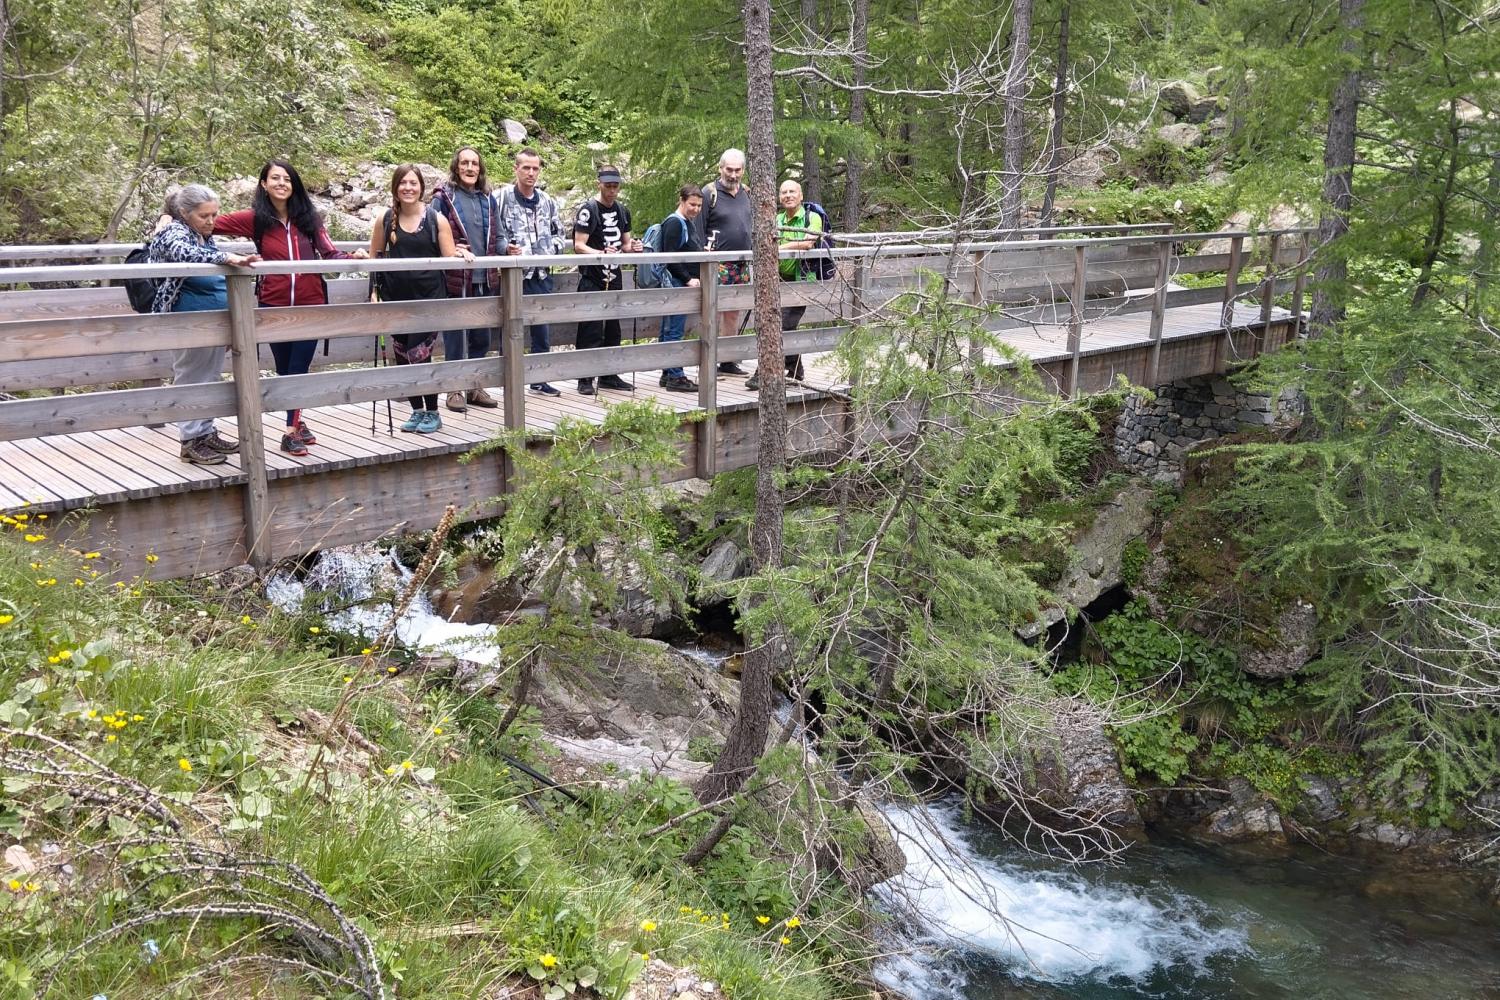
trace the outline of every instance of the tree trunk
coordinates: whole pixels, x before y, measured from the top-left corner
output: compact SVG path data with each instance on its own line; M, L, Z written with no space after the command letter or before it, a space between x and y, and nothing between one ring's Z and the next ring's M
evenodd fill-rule
M853 55L853 88L850 94L848 122L854 129L861 129L865 123L867 96L864 89L868 75L868 36L869 0L854 0L851 28L851 47ZM863 213L862 173L863 167L860 152L851 149L846 159L846 182L842 226L845 232L855 232L859 228Z
M751 541L752 564L757 572L781 566L783 500L778 481L785 463L787 428L775 220L774 99L769 0L744 0L749 122L748 170L751 180L755 328L757 333L759 390L757 479ZM699 801L706 803L730 796L742 787L766 747L771 715L772 673L784 647L781 630L773 625L765 639L748 650L744 658L738 710L720 756L695 789Z
M1318 238L1323 258L1314 275L1315 284L1308 334L1311 339L1323 336L1342 320L1344 313L1342 299L1347 278L1347 262L1340 251L1328 253L1328 245L1347 234L1352 203L1352 185L1361 72L1358 63L1347 66L1335 87L1330 104L1324 159L1325 170ZM1352 62L1361 52L1359 34L1362 24L1364 0L1339 0L1339 27L1344 36L1340 48L1342 54Z
M1000 229L1018 229L1023 221L1022 182L1024 178L1025 140L1025 104L1031 43L1033 0L1013 0L1010 59L1004 83L1004 115L1001 210Z
M1481 229L1480 239L1475 266L1475 283L1473 313L1481 316L1486 306L1487 293L1492 282L1492 272L1495 261L1495 246L1496 228L1500 223L1500 149L1491 156L1489 175L1485 198L1484 225Z
M1061 162L1064 133L1064 119L1068 95L1070 9L1070 0L1063 0L1060 11L1058 34L1058 44L1053 99L1053 111L1049 144L1049 159L1046 171L1046 187L1039 223L1040 227L1051 227Z
M803 135L802 166L802 181L804 200L822 203L822 182L819 149L819 136L815 130L810 129ZM810 124L819 118L819 85L815 80L807 79L799 84L803 120ZM801 0L800 11L805 30L814 38L821 37L818 7L818 0Z

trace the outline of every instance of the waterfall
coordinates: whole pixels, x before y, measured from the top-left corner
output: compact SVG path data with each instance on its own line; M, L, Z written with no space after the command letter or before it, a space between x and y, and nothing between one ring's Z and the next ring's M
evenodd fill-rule
M1091 881L1068 869L1037 869L1016 861L997 860L976 849L955 805L940 805L929 809L889 807L883 811L907 857L906 873L878 889L885 907L896 917L907 946L904 953L883 963L876 973L886 986L922 1000L965 997L965 959L977 959L1000 965L1014 979L1053 984L1140 981L1169 968L1206 972L1205 963L1214 956L1248 952L1246 929L1216 926L1208 907L1190 896L1167 890L1146 890L1101 879Z

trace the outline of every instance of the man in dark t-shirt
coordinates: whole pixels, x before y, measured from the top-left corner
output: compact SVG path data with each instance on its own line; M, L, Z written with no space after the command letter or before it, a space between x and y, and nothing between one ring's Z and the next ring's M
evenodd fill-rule
M622 179L617 167L607 165L599 168L597 176L599 196L585 202L578 210L573 228L573 245L575 253L604 256L640 251L640 245L631 236L631 217L628 207L618 200ZM619 319L583 321L578 324L576 347L580 350L602 347L618 347L622 343ZM622 287L622 268L615 263L602 266L580 266L578 291L619 291ZM632 386L616 374L598 377L598 389L632 390ZM579 378L578 385L579 394L594 395L596 391L594 378Z
M696 225L702 245L709 250L751 250L752 208L750 190L742 183L745 167L745 154L740 150L732 148L724 151L719 162L719 176L703 190L703 208ZM749 262L731 262L719 264L719 284L733 285L750 283ZM718 336L722 338L736 335L744 312L737 310L719 312ZM745 374L745 370L732 361L719 364L719 372L725 374Z

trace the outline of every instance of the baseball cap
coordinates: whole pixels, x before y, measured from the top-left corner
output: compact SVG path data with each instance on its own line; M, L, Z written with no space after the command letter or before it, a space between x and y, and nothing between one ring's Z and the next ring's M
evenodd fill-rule
M613 166L604 166L599 168L597 174L597 178L600 182L611 183L622 183L622 178L617 168Z

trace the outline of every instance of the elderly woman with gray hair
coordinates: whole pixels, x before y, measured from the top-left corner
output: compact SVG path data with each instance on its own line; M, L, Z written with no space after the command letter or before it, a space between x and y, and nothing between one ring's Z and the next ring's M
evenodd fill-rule
M213 241L213 227L220 210L219 197L209 188L200 184L188 184L167 200L165 212L171 220L158 227L148 246L149 263L204 263L249 267L261 258L257 255L242 255L220 251ZM227 309L227 288L223 275L202 275L187 277L172 277L160 280L151 310L156 313ZM178 422L181 461L202 465L220 464L240 448L238 443L219 436L212 419L197 419ZM217 382L221 376L226 347L216 346L192 348L173 353L173 385Z

